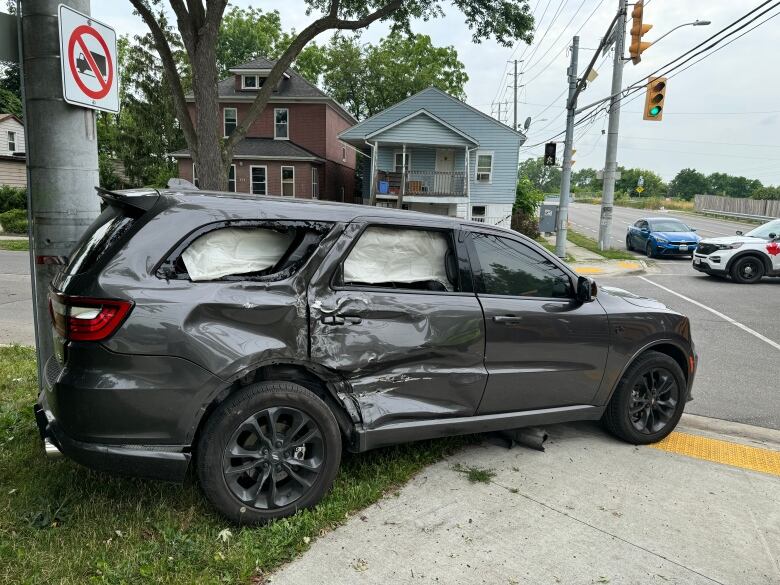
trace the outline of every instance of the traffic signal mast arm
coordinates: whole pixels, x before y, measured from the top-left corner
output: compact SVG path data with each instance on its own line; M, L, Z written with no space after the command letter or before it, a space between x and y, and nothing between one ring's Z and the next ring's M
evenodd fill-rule
M617 13L613 19L599 45L595 51L591 60L579 79L573 95L567 103L567 108L571 108L576 102L578 96L585 88L587 78L589 74L594 67L596 61L602 50L607 44L612 35L616 23L621 13ZM617 34L621 34L619 30Z

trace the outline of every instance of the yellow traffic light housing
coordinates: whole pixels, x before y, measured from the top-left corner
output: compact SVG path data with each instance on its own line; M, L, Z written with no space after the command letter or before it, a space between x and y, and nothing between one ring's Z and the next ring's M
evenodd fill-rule
M643 8L644 10L643 0L637 0L632 13L631 43L629 47L629 53L634 64L638 64L641 60L641 56L642 52L651 46L653 42L643 42L642 37L654 26L650 24L643 24Z
M643 120L658 121L662 120L663 116L664 103L666 95L667 77L650 77L647 86Z

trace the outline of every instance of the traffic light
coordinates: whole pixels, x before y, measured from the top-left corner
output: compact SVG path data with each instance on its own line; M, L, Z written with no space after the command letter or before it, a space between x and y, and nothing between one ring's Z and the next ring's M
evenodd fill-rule
M556 166L556 146L557 146L555 142L550 142L545 145L544 162L544 166Z
M632 61L636 66L641 60L641 56L642 52L652 45L652 42L644 42L640 39L654 26L650 24L643 24L643 9L644 7L643 0L637 0L632 13L631 43L629 48L629 52Z
M667 83L667 77L650 77L647 85L645 105L643 119L645 120L658 121L662 120Z

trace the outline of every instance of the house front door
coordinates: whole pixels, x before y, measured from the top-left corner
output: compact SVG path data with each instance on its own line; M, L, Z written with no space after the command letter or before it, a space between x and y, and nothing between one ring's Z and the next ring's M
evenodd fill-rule
M436 194L444 194L442 195L452 194L453 181L452 180L452 174L454 170L454 149L437 148L436 153L434 183L432 191Z

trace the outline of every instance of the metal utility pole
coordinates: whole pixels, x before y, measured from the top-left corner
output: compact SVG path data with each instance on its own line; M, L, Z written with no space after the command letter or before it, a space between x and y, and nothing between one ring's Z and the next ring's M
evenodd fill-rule
M518 62L515 58L514 63L514 108L513 129L517 131L518 123L517 115L518 101L518 73L517 68Z
M605 250L610 247L615 185L617 166L617 155L622 83L624 61L625 29L627 14L627 0L619 0L619 6L615 31L614 30L615 47L608 129L608 133L603 184L603 192L599 232L599 250Z
M28 215L30 227L30 249L32 285L39 377L39 384L43 383L46 363L54 351L48 313L48 291L51 280L60 269L83 233L100 213L99 201L94 189L99 183L95 111L68 105L63 99L59 36L58 5L63 4L86 14L90 13L90 0L25 0L17 3L20 20L21 53L20 58L24 110L28 181Z
M567 105L567 116L561 184L555 252L558 257L565 258L566 254L567 228L570 192L574 126L578 84L577 72L578 66L578 59L579 37L574 35L571 50L571 62L568 70L569 86Z

